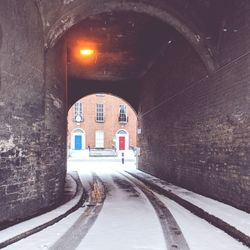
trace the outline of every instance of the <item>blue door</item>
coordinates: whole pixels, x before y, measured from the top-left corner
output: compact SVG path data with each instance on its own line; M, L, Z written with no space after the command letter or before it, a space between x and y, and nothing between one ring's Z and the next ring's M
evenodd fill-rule
M75 135L75 150L81 150L82 148L82 136L80 135Z

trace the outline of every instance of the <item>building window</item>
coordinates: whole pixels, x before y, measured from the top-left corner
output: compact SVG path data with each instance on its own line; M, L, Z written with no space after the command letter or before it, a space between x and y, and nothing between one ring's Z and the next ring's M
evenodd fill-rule
M96 122L104 122L104 104L96 104Z
M74 109L74 121L77 122L83 122L83 109L82 104L81 102L77 102L76 104L75 102Z
M118 119L119 123L126 123L128 122L128 118L127 114L126 105L120 105L119 108L119 112Z
M95 147L98 148L104 148L104 132L100 130L97 130L96 132L96 136L95 140L96 139L95 143Z

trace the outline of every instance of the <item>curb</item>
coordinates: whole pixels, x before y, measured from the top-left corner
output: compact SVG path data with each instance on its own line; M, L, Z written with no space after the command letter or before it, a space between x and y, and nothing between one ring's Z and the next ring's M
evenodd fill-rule
M62 206L75 199L78 199L78 202L72 207L68 210L66 211L62 214L49 221L38 226L30 230L24 232L20 234L2 242L0 242L0 249L1 249L20 240L25 238L42 230L56 223L64 218L79 208L82 204L86 197L86 194L84 190L78 174L77 172L74 172L74 177L73 175L68 173L71 177L72 178L73 178L77 185L77 190L75 195L74 198L62 205Z
M250 247L250 237L240 231L226 222L219 218L215 216L210 214L204 210L197 206L182 198L175 194L170 191L168 191L154 183L150 181L146 180L139 176L135 174L128 171L124 171L126 172L132 176L136 178L151 188L158 193L167 197L174 201L188 210L197 216L203 219L204 219L211 224L220 229L229 235L242 243L247 246Z

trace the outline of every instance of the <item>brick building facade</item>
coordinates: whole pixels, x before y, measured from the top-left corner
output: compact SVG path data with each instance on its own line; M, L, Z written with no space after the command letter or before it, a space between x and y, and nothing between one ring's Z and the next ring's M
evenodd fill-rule
M112 95L102 94L93 94L95 95L90 95L81 99L72 106L68 114L68 148L72 150L80 150L88 148L103 148L108 149L115 148L118 150L127 150L132 147L136 147L136 140L137 118L135 111L126 103L121 99Z

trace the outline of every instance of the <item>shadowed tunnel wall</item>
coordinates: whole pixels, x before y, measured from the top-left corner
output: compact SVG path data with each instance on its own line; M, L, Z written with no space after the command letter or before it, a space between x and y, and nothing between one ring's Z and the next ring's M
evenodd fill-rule
M0 1L0 128L0 226L4 225L4 223L31 216L45 208L51 207L59 202L63 189L65 174L65 149L66 137L65 97L65 63L63 57L63 46L60 42L53 50L45 51L44 47L43 30L40 15L34 1L28 0L22 1Z
M225 28L221 31L217 54L220 65L212 74L207 74L199 59L192 49L176 43L172 45L172 49L163 56L142 80L140 102L139 127L142 133L138 135L141 152L139 168L145 171L176 184L225 202L249 212L250 206L249 194L250 190L250 170L249 166L250 160L250 93L249 89L250 77L250 4L246 3L238 6L236 11L230 16L230 20L225 20ZM175 58L170 53L174 51Z
M134 108L138 107L139 125L142 133L138 135L141 149L140 162L140 169L177 184L249 211L250 207L249 194L250 189L249 146L250 54L250 4L248 0L229 0L223 3L236 3L227 14L223 5L209 9L207 20L203 20L208 6L216 1L201 1L167 0L123 1L107 0L103 1L85 0L66 1L4 0L0 2L0 163L0 223L22 219L33 215L44 209L58 204L62 197L66 167L66 76L66 66L64 41L59 39L72 26L88 17L102 12L123 11L132 11L144 13L163 20L167 25L171 24L181 35L168 44L165 52L161 54L149 72L141 79L134 79L128 89L123 86L119 88L114 81L100 90L115 94L129 101ZM84 86L84 93L98 92L101 82L97 82L96 89L89 85ZM73 94L71 102L76 98L75 94L79 88L70 90ZM200 12L199 3L205 6L204 12ZM119 94L119 90L123 90L125 96ZM211 37L214 30L216 35Z

